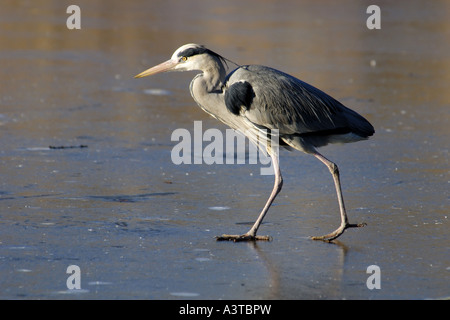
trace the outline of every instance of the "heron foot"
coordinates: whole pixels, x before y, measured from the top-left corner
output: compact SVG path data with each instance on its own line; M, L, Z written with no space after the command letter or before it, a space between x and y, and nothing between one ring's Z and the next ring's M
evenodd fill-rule
M343 226L340 226L339 228L332 232L326 235L322 236L315 236L309 237L313 240L320 240L328 242L330 242L335 239L342 235L346 229L351 228L356 228L363 227L367 225L366 223L362 223L358 224L347 224Z
M271 241L273 237L267 236L262 236L245 234L241 235L228 235L224 234L220 236L216 236L216 240L219 241L231 241L235 242L248 241Z

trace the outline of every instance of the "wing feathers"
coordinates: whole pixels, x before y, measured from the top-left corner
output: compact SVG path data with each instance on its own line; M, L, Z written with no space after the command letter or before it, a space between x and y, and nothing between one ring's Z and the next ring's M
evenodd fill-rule
M366 138L373 134L374 130L371 124L357 113L347 108L330 96L318 89L296 78L277 70L262 66L242 66L228 75L228 88L225 94L225 100L228 110L235 115L242 113L248 120L257 125L272 129L278 129L281 135L293 135L312 134L321 132L325 134L336 132L351 132Z

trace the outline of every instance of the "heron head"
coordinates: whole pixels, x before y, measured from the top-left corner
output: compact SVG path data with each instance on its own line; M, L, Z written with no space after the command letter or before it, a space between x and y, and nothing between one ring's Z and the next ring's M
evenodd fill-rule
M156 66L150 68L135 76L135 78L141 78L163 72L174 71L187 71L196 70L205 71L209 68L218 67L218 63L224 63L225 61L223 57L208 49L202 45L194 44L187 44L182 46L175 51L170 59Z

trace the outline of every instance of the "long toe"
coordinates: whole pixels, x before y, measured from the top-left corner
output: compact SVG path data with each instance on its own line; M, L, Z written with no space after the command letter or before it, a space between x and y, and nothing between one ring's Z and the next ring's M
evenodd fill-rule
M331 233L328 234L323 236L315 236L309 237L313 240L320 240L329 242L337 238L343 234L346 229L351 228L363 227L367 225L366 223L361 223L359 224L348 224L343 227L342 226L340 227L336 230Z
M218 241L231 241L235 242L248 241L270 241L273 239L269 236L249 235L250 234L236 235L229 235L223 234L225 235L217 236L216 239Z
M328 242L333 240L339 237L344 231L337 232L339 231L337 230L329 234L321 236L311 236L310 238L313 240L320 240Z

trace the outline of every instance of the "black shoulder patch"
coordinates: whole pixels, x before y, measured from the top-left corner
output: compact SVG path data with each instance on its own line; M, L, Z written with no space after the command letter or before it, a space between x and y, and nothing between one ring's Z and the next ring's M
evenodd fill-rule
M246 82L236 82L227 89L225 93L225 103L228 110L235 115L239 115L242 106L244 106L247 111L250 107L255 96L255 93L250 83Z

